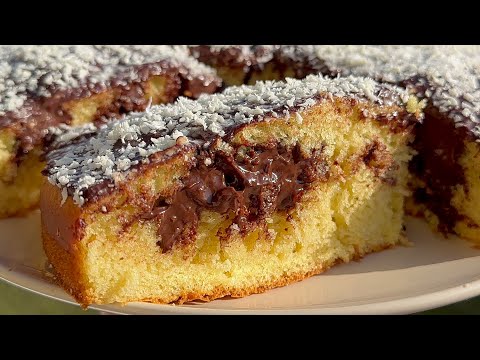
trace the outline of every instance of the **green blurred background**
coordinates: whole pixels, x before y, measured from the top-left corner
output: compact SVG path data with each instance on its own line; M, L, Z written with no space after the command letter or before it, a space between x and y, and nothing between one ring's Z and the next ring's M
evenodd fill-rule
M67 314L90 315L98 314L92 310L85 311L76 306L70 305L43 297L15 287L0 281L0 314ZM479 297L444 307L419 313L422 314L480 314L480 297Z

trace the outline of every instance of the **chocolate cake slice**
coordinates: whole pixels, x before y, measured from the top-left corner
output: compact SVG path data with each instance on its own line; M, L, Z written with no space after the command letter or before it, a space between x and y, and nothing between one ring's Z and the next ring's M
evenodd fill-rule
M172 102L180 95L197 98L201 93L213 93L221 84L214 71L191 57L186 47L154 46L77 46L0 46L0 218L24 213L38 204L41 177L40 172L44 165L40 158L43 151L44 140L49 128L64 124L75 125L119 117L131 111L142 111L150 104L155 104Z
M61 136L48 154L41 200L42 233L45 251L63 286L82 304L142 301L161 303L210 300L228 295L238 297L285 285L322 272L338 262L346 262L406 241L403 235L403 202L407 195L408 165L413 153L408 145L413 138L412 131L421 118L421 103L400 88L360 77L328 78L312 75L303 80L288 79L283 82L258 82L253 86L229 87L221 94L203 95L195 101L180 97L174 104L155 106L95 129L77 132L64 141Z

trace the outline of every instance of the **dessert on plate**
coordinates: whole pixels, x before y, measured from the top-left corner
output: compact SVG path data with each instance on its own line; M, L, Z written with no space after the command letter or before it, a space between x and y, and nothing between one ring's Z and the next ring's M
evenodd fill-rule
M406 213L423 216L434 229L480 243L479 182L480 48L473 46L217 46L199 45L186 47L120 46L48 47L44 54L34 47L0 49L0 55L7 60L0 67L0 185L0 217L22 212L38 204L39 170L46 164L40 202L44 249L58 276L59 282L82 304L140 301L166 303L243 296L287 284L324 271L336 263L348 261L405 242L403 222Z
M347 262L406 241L403 233L404 201L408 193L408 164L413 154L410 145L414 131L422 116L422 103L404 89L367 78L350 76L332 79L317 74L301 80L271 81L227 88L222 94L203 95L197 100L181 98L173 104L153 106L143 112L136 112L96 129L71 133L65 142L60 135L48 155L41 200L42 234L46 253L64 287L82 304L140 301L162 303L209 300L225 296L243 296L290 283L324 271L338 262Z
M45 163L41 159L48 130L63 125L74 126L119 117L129 112L144 110L148 105L171 102L181 95L196 98L203 92L212 93L222 84L214 71L190 56L186 47L157 46L0 46L0 218L22 214L38 205L41 177L40 173Z

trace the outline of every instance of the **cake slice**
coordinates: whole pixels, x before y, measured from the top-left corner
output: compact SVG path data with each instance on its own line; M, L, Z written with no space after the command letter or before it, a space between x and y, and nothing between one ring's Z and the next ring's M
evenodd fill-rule
M45 136L49 128L64 124L75 125L119 117L128 112L144 110L148 105L172 102L180 95L195 97L204 92L212 93L221 85L213 70L198 62L190 56L186 47L154 46L0 46L0 218L24 213L38 204L41 179L40 172L44 165L40 158L42 154Z
M407 211L411 214L424 216L433 228L444 234L452 233L469 240L476 244L480 244L480 180L479 176L480 162L480 46L316 46L312 47L302 47L296 52L306 52L321 58L330 72L346 75L352 74L372 77L380 81L400 85L426 103L424 122L415 129L415 141L412 145L417 155L411 160L410 169L413 175L410 186L414 196L407 201Z
M421 105L404 90L390 85L382 85L368 78L350 77L331 79L312 75L303 80L288 79L284 82L259 82L253 86L229 87L222 94L202 95L197 101L181 98L171 105L152 106L148 111L131 114L96 131L79 132L64 143L60 139L49 153L41 195L41 218L44 249L62 284L82 305L137 301L165 303L213 299L229 295L239 297L291 283L322 272L338 262L345 262L404 242L403 227L403 205L407 194L408 164L412 154L408 144L412 139L412 130L420 119Z
M231 77L241 72L232 72L227 65L235 59L235 64L243 64L243 77L237 76L240 81L253 83L258 79L274 79L290 76L301 78L312 72L319 72L328 76L369 76L380 82L390 83L403 87L426 103L424 123L415 129L416 140L413 146L417 153L409 166L413 176L410 185L415 195L407 201L407 211L411 214L425 217L432 227L445 235L453 233L480 245L480 184L478 173L480 162L480 91L479 84L480 62L480 46L378 46L374 45L328 46L305 45L257 46L204 46L191 47L192 54L201 61L216 67L227 83ZM268 49L267 55L257 59L257 49Z

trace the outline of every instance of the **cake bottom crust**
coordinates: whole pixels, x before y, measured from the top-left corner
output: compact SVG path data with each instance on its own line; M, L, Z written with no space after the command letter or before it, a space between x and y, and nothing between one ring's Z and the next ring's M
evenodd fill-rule
M336 259L338 260L318 264L307 271L300 272L286 275L261 285L235 289L223 287L217 287L208 294L191 292L183 294L174 300L157 297L141 298L134 301L158 304L174 303L179 305L193 301L202 301L207 302L226 297L239 298L245 297L254 294L260 294L272 289L285 286L308 278L323 273L335 265L352 261L359 261L368 254L381 251L395 247L395 244L384 244L375 247L366 252L358 250L353 254L349 260ZM94 303L99 304L103 303L102 299L90 296L88 293L81 289L75 288L78 284L75 280L79 275L67 259L70 255L63 249L58 244L46 231L42 231L44 248L56 265L69 273L63 273L63 279L58 276L55 278L58 284L66 290L85 308ZM405 244L408 242L404 240Z

